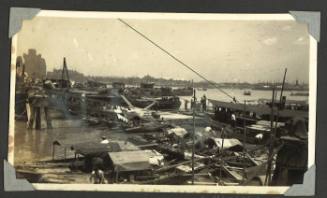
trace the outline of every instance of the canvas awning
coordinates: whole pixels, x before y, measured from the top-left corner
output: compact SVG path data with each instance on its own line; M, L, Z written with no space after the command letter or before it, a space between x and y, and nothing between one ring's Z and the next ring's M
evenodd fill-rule
M98 142L92 141L88 142L85 142L76 144L71 146L75 151L76 154L80 154L84 156L88 155L92 155L97 156L97 155L109 152L115 152L133 150L139 150L139 148L133 144L129 142L125 141L109 141L109 143L107 144L102 144L99 140Z
M149 160L151 156L152 155L148 152L143 150L139 150L135 151L129 151L113 152L109 152L108 154L113 163L113 164L117 171L134 171L149 170L151 167Z
M173 134L181 138L182 138L188 133L186 129L179 127L175 127L177 128L168 129L167 131L168 135L172 135Z
M247 126L246 129L250 129L246 131L252 131L252 130L256 131L265 132L270 132L271 128L270 127L265 125L261 125L253 124L254 125Z
M107 144L101 144L100 141L98 142L86 142L73 145L72 147L75 151L76 154L80 154L84 156L91 155L97 155L102 153L111 152L116 152L121 151L121 149L118 143L114 142L111 142Z
M257 121L258 126L259 125L268 126L270 129L271 125L271 121L261 120ZM273 126L276 127L274 126L281 127L285 126L285 123L281 122L273 122Z
M270 132L271 130L271 122L269 121L261 120L256 123L257 124L253 124L245 127L247 128L245 129L250 129L247 131L251 132L252 131L265 133L266 132ZM279 122L273 122L273 126L275 127L276 126L278 127L276 128L281 127L285 126L285 123Z
M222 138L209 138L209 140L213 141L216 147L217 146L220 150L223 146L224 151L225 149L229 149L233 147L238 146L243 147L243 144L237 139L227 139L225 137L224 141L224 143ZM223 145L221 144L223 143Z

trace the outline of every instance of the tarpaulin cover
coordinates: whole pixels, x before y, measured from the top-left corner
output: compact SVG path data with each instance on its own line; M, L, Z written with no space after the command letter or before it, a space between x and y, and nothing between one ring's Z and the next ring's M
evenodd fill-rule
M228 149L236 146L240 146L243 147L243 144L237 139L224 139L223 148L224 149ZM214 141L216 146L220 149L221 149L222 145L222 143L223 139L221 138L209 138Z
M98 142L87 142L76 144L72 146L76 153L76 154L80 154L85 156L88 155L95 155L107 152L117 152L122 150L120 146L117 142L110 142L107 144L101 144L100 141Z
M76 154L80 154L85 156L88 155L96 155L94 156L104 153L111 152L115 152L133 150L139 150L139 148L133 144L129 142L125 141L108 141L110 142L106 144L102 144L101 142L89 141L91 142L85 142L77 144L76 144L72 146L76 153Z
M120 171L135 171L146 170L150 169L150 166L149 159L151 156L149 152L142 150L138 150L136 151L130 151L112 152L108 152L109 156L117 170Z
M182 138L188 133L186 130L186 129L179 127L175 127L177 128L174 128L167 130L168 135L174 134L179 137Z

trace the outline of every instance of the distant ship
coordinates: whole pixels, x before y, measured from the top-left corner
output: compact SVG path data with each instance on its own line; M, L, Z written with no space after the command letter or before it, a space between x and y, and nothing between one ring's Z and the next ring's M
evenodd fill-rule
M294 96L309 96L309 93L307 92L291 92L291 94L289 95Z
M158 102L150 109L159 110L168 110L179 109L179 108L181 104L179 97L175 96L164 96L160 98L154 98L150 99L144 98L132 98L130 99L133 105L138 106L136 107L144 108L153 102L153 99Z
M251 96L251 91L245 91L244 90L243 95L250 96Z

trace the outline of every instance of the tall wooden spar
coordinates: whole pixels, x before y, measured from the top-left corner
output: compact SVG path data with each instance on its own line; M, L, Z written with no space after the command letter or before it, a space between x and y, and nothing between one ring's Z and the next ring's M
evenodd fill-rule
M267 168L265 181L265 185L269 185L271 181L272 169L273 158L275 153L274 150L274 145L276 137L277 123L278 123L279 115L279 109L282 108L283 92L285 84L287 69L286 67L285 69L282 86L281 89L280 97L276 114L276 116L274 111L275 105L275 86L273 89L272 101L271 108L271 133L268 157ZM275 126L274 124L275 121Z
M192 104L193 108L193 125L192 142L192 184L194 184L194 160L195 144L195 118L196 102L196 92L194 86L193 80L192 79L193 95L193 106Z

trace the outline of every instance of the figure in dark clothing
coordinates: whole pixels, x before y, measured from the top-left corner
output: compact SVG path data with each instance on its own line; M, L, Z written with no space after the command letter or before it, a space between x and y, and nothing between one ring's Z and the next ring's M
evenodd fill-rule
M279 151L277 154L276 165L272 179L271 185L280 186L287 186L295 184L302 184L303 180L304 174L307 170L308 151L307 130L304 120L293 120L292 124L289 125L289 134L286 136L282 136L281 139L284 143L283 147Z
M187 100L185 100L184 107L186 111L188 109L188 105L189 101Z
M307 169L307 158L308 152L307 143L305 142L294 140L285 140L284 145L277 155L276 166L272 180L272 185L281 186L287 186L295 184L303 184L303 176Z
M195 109L195 102L193 98L191 100L191 107L192 111L194 107Z
M207 99L205 93L201 99L202 109L204 111L206 111L206 105Z

